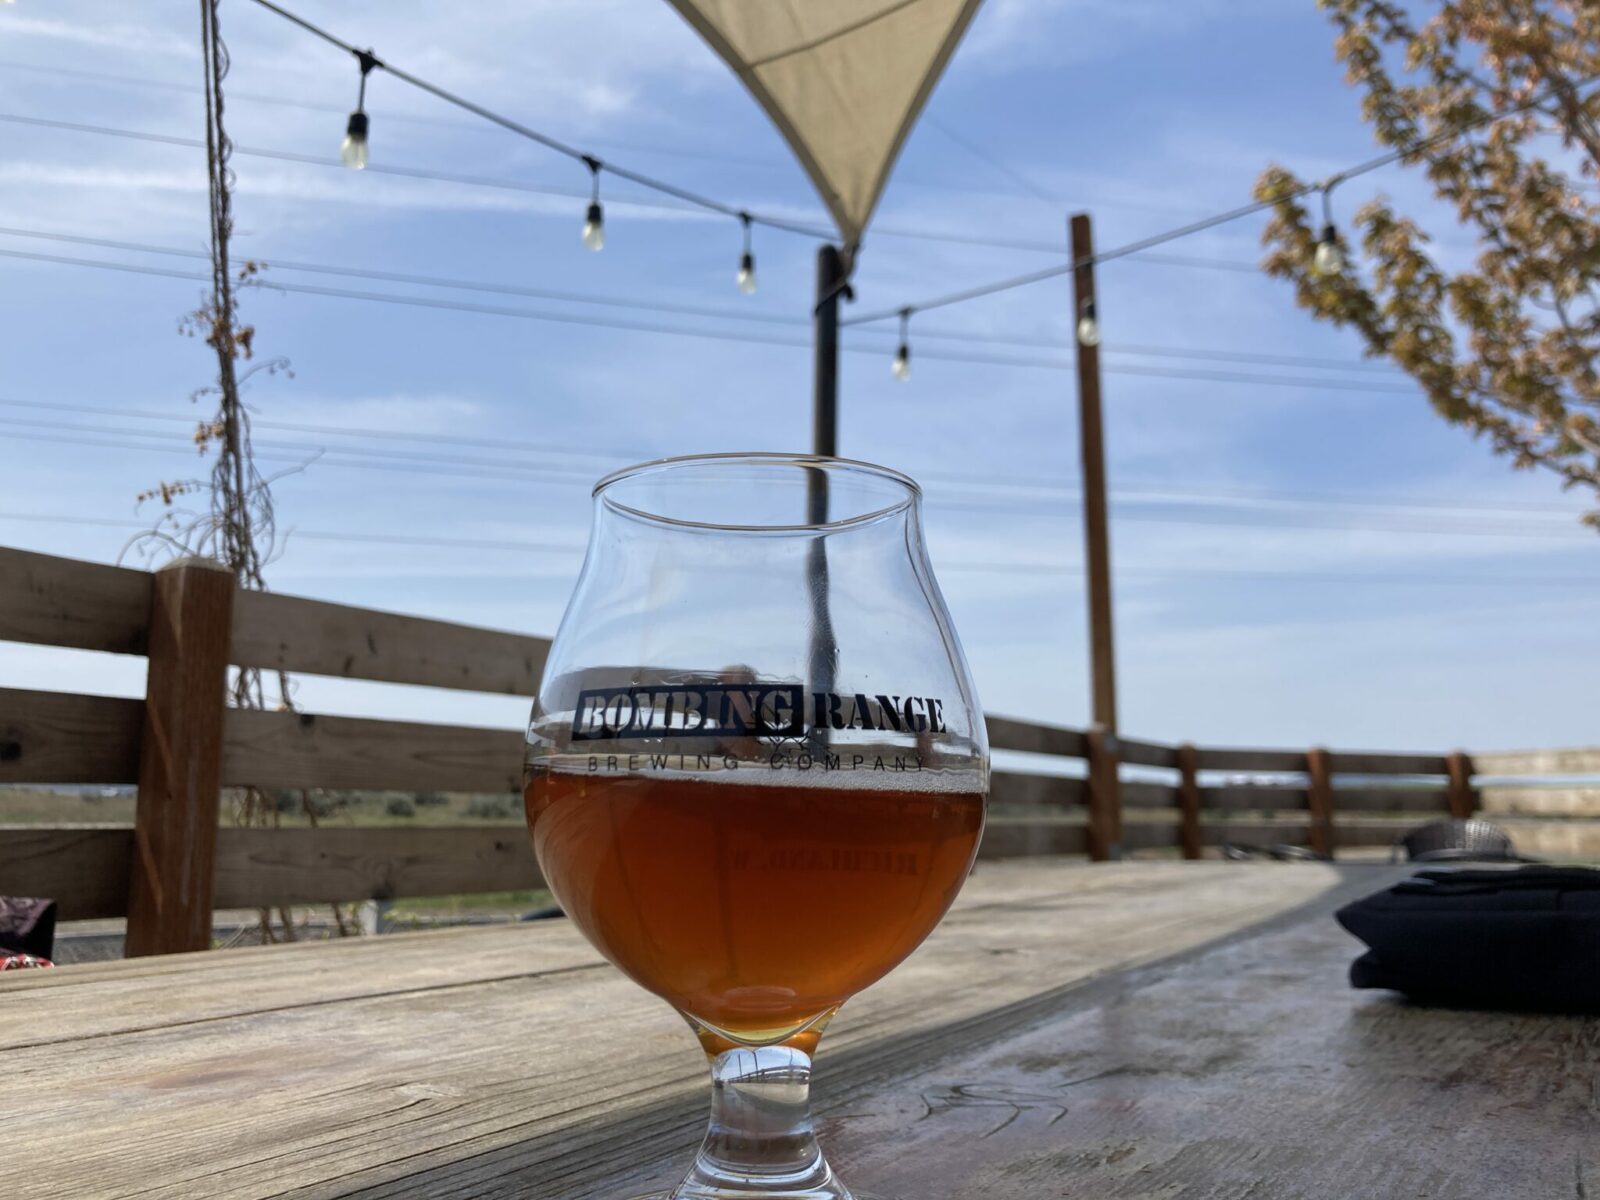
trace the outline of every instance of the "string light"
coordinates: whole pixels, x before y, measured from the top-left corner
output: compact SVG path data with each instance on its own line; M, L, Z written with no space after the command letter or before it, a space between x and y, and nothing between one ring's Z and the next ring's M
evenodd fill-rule
M743 248L736 277L736 283L740 292L746 295L753 295L757 289L757 281L751 243L752 234L751 225L751 215L747 212L741 212L739 216L743 229Z
M1341 275L1346 268L1346 258L1339 244L1337 229L1332 219L1330 193L1339 177L1333 177L1323 183L1320 188L1323 208L1324 224L1316 243L1312 266L1313 274L1325 278Z
M1099 346L1101 342L1101 332L1094 300L1085 300L1076 327L1076 336L1079 343L1083 346L1091 348Z
M903 382L909 381L911 375L910 354L908 335L909 320L913 310L908 307L900 310L900 341L891 368L894 379Z
M597 159L591 156L585 156L583 160L590 170L592 177L592 191L591 200L586 211L586 217L581 236L583 245L591 251L598 252L603 249L605 242L604 218L603 209L599 199L600 173L603 164Z
M357 106L348 119L346 134L340 148L340 159L346 167L355 170L363 170L369 163L369 119L364 110L365 91L369 74L380 63L370 50L356 52L360 68L360 80Z

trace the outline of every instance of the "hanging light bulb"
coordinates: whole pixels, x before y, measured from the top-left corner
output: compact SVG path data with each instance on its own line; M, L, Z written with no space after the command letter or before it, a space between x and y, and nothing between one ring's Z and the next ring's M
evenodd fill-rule
M747 213L741 212L739 216L743 227L743 248L736 277L736 283L740 292L746 295L754 294L758 289L751 243L751 216Z
M340 158L344 166L353 170L362 170L369 164L369 119L363 108L368 74L379 64L379 60L369 51L356 51L360 69L360 81L357 106L348 119L346 133L340 148Z
M343 165L353 170L363 170L369 163L369 145L368 138L369 118L363 111L356 111L351 114L348 121L346 135L341 144L340 155Z
M1095 303L1090 300L1084 302L1076 329L1077 340L1083 346L1092 348L1101 345L1101 332L1097 317Z
M593 157L585 156L583 160L592 172L592 196L586 212L586 217L581 236L583 245L591 251L598 252L603 249L605 242L604 215L602 206L599 199L599 181L602 163Z
M900 342L893 360L891 369L893 377L898 381L907 382L911 376L910 353L908 335L908 326L912 309L902 309L900 316Z
M1320 189L1322 198L1324 224L1315 246L1312 264L1312 272L1315 276L1326 278L1342 274L1346 266L1346 258L1339 244L1337 230L1332 217L1330 194L1333 186L1340 180L1336 175L1323 182Z
M1325 225L1317 241L1313 258L1313 274L1322 277L1329 277L1342 274L1346 265L1346 259L1337 239L1336 227L1330 223Z

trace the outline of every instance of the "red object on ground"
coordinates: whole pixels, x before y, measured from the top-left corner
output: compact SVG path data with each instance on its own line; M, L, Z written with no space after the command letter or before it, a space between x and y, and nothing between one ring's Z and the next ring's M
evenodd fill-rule
M0 972L15 970L39 968L53 968L54 964L50 960L29 954L0 954Z

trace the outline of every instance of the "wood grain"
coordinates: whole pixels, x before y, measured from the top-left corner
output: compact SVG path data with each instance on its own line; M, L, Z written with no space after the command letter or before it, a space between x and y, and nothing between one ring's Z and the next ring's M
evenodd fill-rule
M478 827L390 828L324 826L313 829L277 829L224 828L219 832L216 904L224 908L511 891L539 887L542 882L524 825Z
M704 1063L678 1017L601 962L564 921L495 929L390 937L352 946L277 947L155 960L58 969L53 978L0 983L8 1018L1 1026L0 1121L29 1130L29 1200L179 1200L259 1200L266 1197L574 1200L635 1194L631 1181L678 1171L704 1125ZM945 923L910 961L848 1005L831 1026L822 1056L823 1137L850 1163L847 1097L903 1111L908 1128L924 1110L917 1091L895 1081L1050 1023L1090 979L1155 961L1245 928L1272 914L1339 894L1340 876L1328 867L1221 864L1111 864L1096 868L1035 861L981 864ZM954 1192L918 1187L928 1197L980 1194L999 1200L1041 1195L1031 1181L1023 1191Z
M1087 753L1085 734L1080 730L1037 723L999 716L987 716L986 729L991 749L1021 751L1083 759Z
M144 654L150 603L151 576L143 571L0 547L0 640L133 654Z
M1200 746L1198 750L1197 769L1204 771L1275 772L1304 773L1304 750L1290 750Z
M60 918L64 921L124 916L127 911L133 831L131 826L53 828L7 825L0 827L0 895L56 899Z
M144 702L125 953L130 957L207 949L212 941L212 901L220 792L224 708L228 669L227 652L235 585L232 571L212 559L186 558L168 564L155 574L151 597L146 698Z
M1146 808L1169 809L1177 807L1179 803L1179 789L1173 786L1142 781L1123 780L1120 784L1119 790L1122 808Z
M1471 757L1475 773L1480 776L1571 775L1600 773L1600 747L1551 749L1482 753L1473 753Z
M227 713L223 774L225 784L282 788L318 787L380 790L521 793L523 732L282 712L232 710Z
M1198 751L1192 743L1185 743L1178 748L1180 828L1179 842L1184 859L1192 860L1200 858L1202 845L1200 823L1203 799L1198 782Z
M1125 764L1159 768L1175 768L1178 764L1177 747L1161 743L1127 738L1118 736L1118 749L1120 760Z
M1361 751L1330 751L1330 767L1333 774L1422 775L1446 776L1448 767L1446 756L1441 754Z
M549 639L265 592L240 592L230 655L235 664L304 673L531 697L536 694L550 644Z
M1238 785L1200 788L1201 803L1204 810L1249 810L1253 811L1304 810L1308 807L1307 788L1290 786L1275 785ZM1203 760L1205 750L1201 749L1199 757Z
M140 700L0 688L0 783L130 784L137 780L143 704Z
M1472 786L1473 767L1470 759L1464 752L1456 751L1447 756L1448 786L1446 797L1447 808L1454 819L1463 820L1470 818L1477 806L1477 797Z
M1091 860L1097 862L1114 861L1122 857L1120 779L1118 760L1117 738L1104 727L1096 726L1088 731L1086 741L1088 769L1088 839L1087 852Z
M1076 777L1053 776L1006 772L994 772L991 776L991 787L989 802L990 806L1035 805L1074 807L1087 804L1087 780Z
M1336 841L1334 826L1335 800L1330 753L1325 749L1317 746L1307 753L1307 777L1308 847L1317 853L1331 856L1335 853Z

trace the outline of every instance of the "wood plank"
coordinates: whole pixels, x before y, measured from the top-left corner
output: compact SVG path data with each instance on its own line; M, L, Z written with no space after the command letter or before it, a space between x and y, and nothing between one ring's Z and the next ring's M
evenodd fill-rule
M226 714L223 774L224 784L284 788L317 787L380 790L521 793L523 732L315 715L306 713L231 710Z
M234 663L276 670L532 697L536 694L550 645L549 639L266 592L240 593L231 651Z
M1087 839L1086 827L1082 821L1046 820L998 817L987 820L978 855L980 860L1012 859L1045 855L1077 855L1086 853Z
M1422 814L1430 816L1446 815L1450 810L1450 792L1448 788L1364 787L1336 787L1332 793L1336 810L1373 811Z
M145 653L151 582L150 573L133 569L0 547L0 640L133 654Z
M1316 746L1307 753L1307 807L1309 819L1308 845L1316 853L1331 856L1335 853L1337 843L1334 827L1335 797L1329 751Z
M991 789L988 800L991 806L1010 805L1040 805L1070 807L1087 804L1087 782L1084 778L1005 772L994 772L991 776Z
M1335 774L1426 775L1446 775L1448 771L1447 756L1440 754L1362 751L1331 751L1331 770Z
M235 587L233 572L214 560L190 557L171 562L156 572L151 597L148 673L142 735L125 953L129 957L208 949L211 943L216 841L221 790L222 733L228 670L227 652Z
M1179 803L1179 789L1173 786L1142 781L1131 781L1123 780L1120 785L1121 802L1124 808L1158 808L1165 809L1177 807Z
M1180 828L1179 842L1184 858L1189 860L1198 859L1201 854L1200 816L1203 802L1198 780L1198 751L1192 743L1185 743L1178 748Z
M125 916L127 909L133 833L132 826L53 828L8 825L0 827L0 895L56 899L61 921Z
M1600 774L1600 747L1548 749L1484 753L1473 753L1471 757L1476 775L1484 776L1563 775Z
M1120 761L1126 764L1159 768L1176 768L1178 764L1178 751L1176 746L1160 743L1127 738L1118 736L1118 749Z
M1204 810L1248 810L1253 811L1306 810L1309 806L1307 788L1276 785L1235 785L1231 786L1203 787L1199 791Z
M1204 771L1281 772L1303 773L1305 768L1304 751L1234 747L1212 747L1200 746L1198 750L1197 769Z
M131 784L137 780L143 701L129 699L0 688L0 783Z
M1473 769L1470 758L1462 751L1454 751L1447 758L1448 775L1447 806L1452 817L1459 820L1470 819L1477 806L1477 797L1472 786Z
M1600 788L1580 787L1504 786L1481 788L1481 807L1484 815L1507 814L1556 818L1600 819Z
M1088 801L1088 854L1095 862L1114 861L1122 857L1120 778L1116 737L1100 725L1088 730L1086 740L1089 790Z
M477 827L334 827L270 829L223 827L218 834L216 904L223 909L524 890L540 886L542 882L525 827L518 825Z
M1088 755L1085 734L1080 730L1048 725L1000 716L986 716L986 729L991 750L1021 751L1082 759Z
M380 955L356 962L364 947L291 947L164 960L185 969L173 977L130 975L138 993L118 998L119 971L147 964L109 964L91 969L81 1002L61 979L6 983L7 1033L34 1032L0 1074L0 1120L17 1121L49 1095L54 1119L29 1124L31 1198L264 1200L270 1196L507 1200L526 1195L566 1199L636 1193L617 1179L643 1170L678 1171L703 1130L706 1089L702 1057L675 1014L592 957L565 921L491 931L381 939L406 961L392 980ZM1194 947L1341 886L1332 867L1249 864L1112 864L1095 869L1031 862L982 864L929 944L882 983L852 1001L830 1027L823 1060L826 1138L839 1141L848 1112L828 1098L875 1095L912 1118L924 1111L916 1092L886 1081L1039 1025L1089 977ZM607 1038L573 1036L581 1027L611 1030ZM128 1031L106 1033L110 1008ZM229 986L234 963L250 968ZM566 967L545 970L546 952Z

